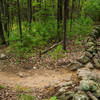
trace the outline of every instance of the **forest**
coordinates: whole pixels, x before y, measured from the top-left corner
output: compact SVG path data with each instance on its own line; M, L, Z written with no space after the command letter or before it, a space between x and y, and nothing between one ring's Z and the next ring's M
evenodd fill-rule
M100 100L100 0L0 0L0 100Z

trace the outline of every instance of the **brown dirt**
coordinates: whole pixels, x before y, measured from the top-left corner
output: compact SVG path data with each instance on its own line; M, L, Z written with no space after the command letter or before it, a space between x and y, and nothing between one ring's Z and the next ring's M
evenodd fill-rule
M41 89L45 88L49 86L53 86L61 82L62 81L67 80L65 79L69 78L72 73L67 71L68 70L62 69L60 70L37 70L33 71L30 75L30 72L21 72L14 74L15 73L4 72L0 72L0 83L3 84L8 85L6 86L14 87L14 88L18 86L30 88L32 89L37 88ZM22 77L20 77L20 74L22 74Z

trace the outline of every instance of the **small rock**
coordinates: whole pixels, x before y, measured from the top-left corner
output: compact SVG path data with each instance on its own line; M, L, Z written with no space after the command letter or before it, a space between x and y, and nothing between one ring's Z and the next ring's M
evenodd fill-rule
M89 48L95 45L93 42L87 42L85 46L88 48Z
M96 91L98 87L97 87L96 83L92 80L81 80L80 83L80 89L83 91Z
M64 87L60 88L59 91L60 93L64 93L66 91Z
M83 64L84 64L88 63L90 59L86 56L84 55L82 56L78 59L76 60L79 62Z
M91 69L95 68L94 67L92 63L90 62L86 64L85 67Z
M59 84L60 87L64 87L72 85L74 83L71 81L67 82L63 82Z
M96 68L100 68L100 60L96 58L94 58L94 64Z
M72 100L89 100L88 96L83 92L81 91L77 91L79 92L74 95Z
M77 74L79 79L88 79L88 77L92 72L91 73L90 69L86 68L80 68L82 69L78 69Z
M93 46L89 48L88 47L87 51L92 53L95 52L95 47Z
M34 71L36 68L37 67L33 67Z
M69 67L70 67L72 71L74 71L80 68L84 67L85 66L78 62L74 62L72 63L71 63Z
M99 97L100 97L100 88L96 90L97 91L93 93L94 96Z
M85 54L87 57L92 58L93 56L91 53L86 51Z
M8 57L6 55L2 53L0 56L1 61L2 60L4 60Z
M88 77L88 79L92 80L96 82L100 83L100 74L96 72L92 72Z
M24 77L24 74L22 73L18 73L18 76L22 78Z

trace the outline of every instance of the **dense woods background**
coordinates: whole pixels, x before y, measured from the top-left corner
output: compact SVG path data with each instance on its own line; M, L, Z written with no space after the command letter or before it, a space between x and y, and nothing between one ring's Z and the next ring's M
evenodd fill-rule
M78 41L82 40L92 29L94 24L98 24L100 20L100 0L12 0L0 0L0 45L6 44L9 45L11 51L11 47L12 49L13 47L15 52L18 52L19 55L25 53L30 52L36 48L38 48L38 50L42 50L45 48L43 47L48 47L52 44L59 42L63 40L63 49L66 50L67 43L67 39L74 39L78 38Z

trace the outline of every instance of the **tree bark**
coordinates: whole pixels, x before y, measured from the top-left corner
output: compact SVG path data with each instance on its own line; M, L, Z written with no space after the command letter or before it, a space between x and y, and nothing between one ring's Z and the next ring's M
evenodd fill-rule
M60 27L62 23L62 0L58 0L58 12L57 25L58 37L58 41L61 41L60 31Z
M27 14L29 23L30 25L32 21L32 0L28 0L28 16Z
M72 4L71 13L71 17L70 21L71 19L70 26L70 33L72 31L72 27L73 15L74 5L74 1L76 0L72 0Z
M1 43L0 44L3 44L1 45L6 44L5 38L4 35L2 23L1 16L1 11L0 14L0 35L1 41L0 40Z
M17 0L18 13L18 19L19 25L20 35L21 43L22 41L22 31L21 20L20 11L20 7L19 0Z
M64 25L63 29L64 27L63 31L64 29L63 36L63 49L66 50L66 44L67 38L66 37L67 33L66 28L67 30L67 25L66 25L68 18L69 11L68 13L69 9L68 6L69 8L69 0L65 0L64 3Z

